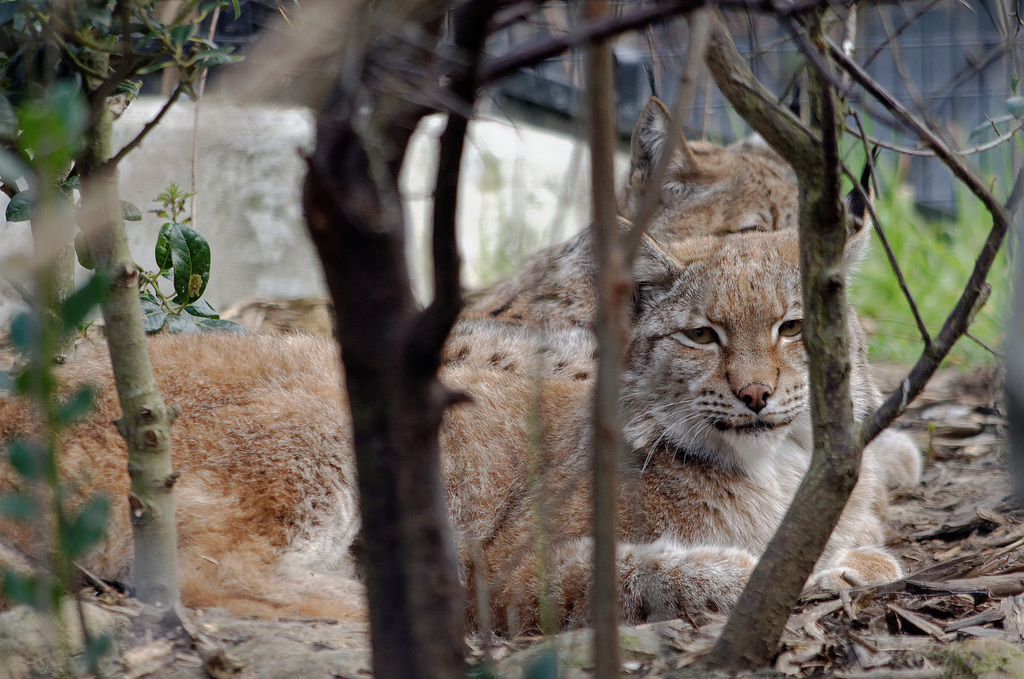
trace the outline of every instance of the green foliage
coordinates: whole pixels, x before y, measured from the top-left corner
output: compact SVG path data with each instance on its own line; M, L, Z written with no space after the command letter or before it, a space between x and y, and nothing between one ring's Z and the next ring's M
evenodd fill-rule
M169 221L163 223L156 241L154 254L158 269L154 272L142 271L140 299L144 314L144 324L147 334L162 331L173 333L207 331L245 332L241 324L221 319L211 305L202 297L209 279L211 266L211 253L207 240L189 224L191 218L182 218L187 200L193 194L182 190L172 182L166 191L159 195L157 201L162 207L152 212ZM173 282L173 296L160 288L160 278L169 279Z
M58 307L57 317L33 311L22 312L12 323L11 338L15 347L27 361L7 382L16 394L34 402L42 416L43 434L40 439L16 439L6 444L5 456L15 476L15 489L0 496L0 516L16 522L48 522L51 516L58 527L58 540L47 552L53 560L50 568L29 574L5 570L0 578L0 593L9 600L29 604L53 614L61 596L69 590L72 581L71 562L97 545L106 526L109 503L104 496L92 496L77 512L68 506L66 500L71 494L58 478L59 443L63 432L86 415L93 408L94 394L91 388L81 388L62 400L59 396L53 367L58 335L63 328L74 327L101 301L108 287L96 276Z
M895 168L883 165L880 169L882 186L894 186L876 198L875 209L930 335L936 335L961 294L992 223L991 217L971 194L960 187L957 192L958 213L951 218L929 218L917 211L912 194ZM924 348L908 303L898 287L881 245L877 239L868 258L862 263L851 287L850 296L868 332L873 360L906 364L916 361ZM1011 274L1004 248L989 276L993 294L971 325L970 334L996 351L1002 345ZM997 358L986 348L969 338L962 338L946 360L946 365L965 366L994 362Z
M217 8L233 7L236 19L239 15L238 0L193 0L184 4L180 12L166 23L160 20L154 0L126 3L88 1L55 4L38 0L6 0L0 4L0 182L12 197L6 215L8 221L29 221L36 212L34 203L48 191L39 183L56 177L62 192L70 200L79 188L73 163L82 149L87 125L96 123L110 96L135 98L141 81L131 79L170 67L177 75L182 91L194 97L192 88L204 69L240 60L231 46L221 46L197 34L200 23ZM142 218L138 207L124 202L121 208L125 219L133 222Z

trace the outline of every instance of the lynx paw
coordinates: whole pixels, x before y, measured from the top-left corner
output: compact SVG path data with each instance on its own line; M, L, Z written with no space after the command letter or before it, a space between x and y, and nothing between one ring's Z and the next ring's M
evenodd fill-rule
M744 549L725 547L688 546L663 538L653 543L638 545L624 545L619 560L620 578L623 586L621 601L623 618L632 623L669 619L706 612L725 612L731 608L745 585L757 561L753 555Z
M912 486L919 483L922 469L921 453L916 443L907 433L900 431L884 430L868 446L865 453L875 458L885 484L889 488Z
M820 588L827 590L849 589L850 588L893 581L903 576L903 570L896 558L885 549L878 547L861 547L843 552L829 567L815 572L808 582L806 589Z

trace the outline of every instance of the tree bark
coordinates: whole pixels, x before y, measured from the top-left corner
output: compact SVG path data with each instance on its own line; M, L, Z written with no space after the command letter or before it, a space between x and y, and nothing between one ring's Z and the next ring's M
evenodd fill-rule
M595 389L593 470L594 482L594 579L592 589L595 670L597 679L612 679L620 674L618 634L619 585L616 570L616 545L618 537L618 468L624 445L618 409L618 397L628 332L626 308L631 278L626 266L626 244L618 229L613 163L617 133L613 63L610 42L598 39L588 47L588 98L592 193L592 225L597 263L596 286L598 300L595 324L598 346L597 384ZM592 21L608 16L606 0L590 0L586 7L587 18Z
M852 410L843 251L846 238L845 212L841 203L838 146L839 120L831 87L830 73L820 74L811 68L812 117L820 128L809 133L822 139L817 150L805 145L806 133L786 140L789 153L808 157L793 166L797 174L800 198L800 252L804 310L804 339L810 359L810 399L814 447L811 466L779 528L751 576L706 664L733 670L753 669L767 665L776 652L778 641L804 585L838 520L858 477L862 451ZM818 15L805 26L820 57L827 55ZM786 123L768 127L773 135Z
M178 409L166 406L161 398L149 361L138 293L138 271L131 259L126 240L118 195L116 169L105 164L110 152L111 115L103 101L97 124L87 130L83 154L78 163L82 180L82 200L86 223L83 228L97 272L108 280L108 294L101 307L119 401L124 415L116 424L128 447L128 469L131 479L130 507L135 549L134 571L137 596L144 602L161 607L173 606L180 600L177 564L177 539L172 490L176 476L171 465L170 428Z
M318 117L316 147L311 156L302 198L308 227L324 267L326 283L336 309L336 325L351 410L363 526L363 546L375 677L461 677L464 672L464 605L455 552L444 503L437 436L445 408L465 397L444 387L437 379L442 344L461 307L455 228L458 175L467 120L463 112L472 110L476 87L476 65L486 32L485 24L496 4L490 0L474 0L463 5L454 15L455 58L441 60L457 99L441 141L434 211L435 300L424 310L419 310L411 290L406 264L404 218L396 181L414 123L429 109L404 97L403 92L373 79L371 64L398 59L410 64L438 58L440 53L403 54L393 46L371 45L363 59L363 83L339 85ZM435 93L426 85L417 93L419 102ZM436 84L436 73L424 77Z

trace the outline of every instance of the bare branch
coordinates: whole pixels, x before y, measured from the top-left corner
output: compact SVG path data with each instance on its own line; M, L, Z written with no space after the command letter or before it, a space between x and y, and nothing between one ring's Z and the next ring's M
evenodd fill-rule
M121 160L130 152L139 146L143 140L149 133L161 120L174 104L183 92L183 88L180 84L170 96L164 105L151 121L147 123L139 133L134 138L118 151L115 155L105 162L105 170L109 170L116 167Z
M985 281L1008 229L1010 224L1009 212L1024 191L1022 187L1022 174L1018 177L1006 207L1000 204L981 179L931 130L918 120L854 62L846 57L834 44L829 43L829 50L833 57L852 78L896 117L899 121L918 135L950 169L981 201L992 215L993 226L976 260L974 268L961 296L934 342L926 347L921 357L901 384L882 406L863 423L861 439L866 444L905 410L907 404L917 395L959 338L967 329L986 285Z
M706 58L709 69L723 94L743 118L775 149L794 167L805 165L817 167L820 161L820 140L798 119L772 96L755 77L744 58L738 52L719 12L712 15Z
M851 180L855 190L859 193L870 216L876 232L881 240L885 254L900 288L910 307L923 341L926 346L930 345L932 340L907 283L886 235L884 228L873 206L873 202L865 192L858 179L843 162L842 165L843 171ZM879 195L876 179L873 155L865 143L864 146L865 156L874 190L875 196ZM861 135L862 140L866 137L858 114L853 112L854 118Z
M975 262L975 266L962 294L955 307L948 316L940 332L933 343L927 347L901 384L877 410L862 422L861 439L865 444L877 435L905 410L908 403L917 396L956 342L967 330L988 285L985 280L1010 225L1010 215L1018 209L1024 197L1024 170L1018 174L1006 206L997 205L998 210L993 212L993 226Z
M625 447L617 402L628 336L625 307L631 288L623 240L618 232L614 171L614 153L616 145L615 86L611 45L608 41L596 40L588 48L587 72L588 126L591 162L592 229L597 265L595 282L598 300L595 330L597 336L598 358L593 424L594 439L593 466L594 575L592 602L594 633L594 662L598 679L612 679L620 675L618 632L619 588L616 570L616 544L618 536L619 459ZM608 0L587 0L586 13L591 20L608 16Z
M461 308L460 264L456 234L456 217L460 171L468 119L463 110L472 111L477 89L478 68L486 33L483 29L496 7L495 0L471 0L460 8L454 18L454 43L461 59L457 66L452 67L450 92L460 101L460 107L449 111L447 125L440 139L433 209L433 243L434 299L422 315L410 340L418 345L413 349L421 353L424 365L433 371L439 367L441 348Z
M663 181L682 135L684 124L688 117L699 78L699 71L704 62L704 58L710 27L707 9L694 11L690 21L691 32L686 64L684 68L665 141L657 162L645 187L637 215L629 215L633 222L626 245L626 264L632 261L647 225L661 201Z
M919 157L936 157L933 150L908 147L894 144L873 138L867 137L863 130L857 130L848 127L847 131L852 135L865 141L872 146L877 146L904 155ZM1010 131L982 144L953 152L958 156L965 157L990 150L1014 138L1024 127L1024 122L1013 127Z

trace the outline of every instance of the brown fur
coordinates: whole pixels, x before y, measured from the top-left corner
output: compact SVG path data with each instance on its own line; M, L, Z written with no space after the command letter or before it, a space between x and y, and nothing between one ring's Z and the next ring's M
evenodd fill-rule
M637 265L638 301L621 401L627 445L620 491L619 570L623 618L632 622L729 609L787 507L810 459L804 349L798 337L779 337L779 323L801 317L796 236L790 231L686 240L644 248ZM348 409L340 393L341 377L334 345L318 339L221 336L179 336L152 339L151 356L165 399L184 408L172 432L176 468L182 472L176 489L183 596L189 606L225 606L236 614L359 616L362 600L350 549L358 529ZM554 626L584 625L588 620L591 546L590 421L593 381L573 370L522 370L531 360L518 356L531 341L515 334L536 331L501 323L460 328L452 342L468 341L441 373L445 383L472 394L473 402L450 409L440 433L447 500L471 603L481 595L491 603L482 621L471 604L468 616L474 625L513 633L541 628L542 592L549 592ZM65 438L63 471L111 494L116 517L105 543L85 563L105 578L130 578L131 556L124 446L110 421L119 416L106 361L99 350L60 370L63 384L100 383L99 411ZM830 587L892 579L903 573L896 559L881 546L884 497L879 461L868 453L857 487L816 571L814 581ZM878 396L866 385L863 337L854 319L854 399L860 413ZM10 399L0 399L0 441L32 429L28 408ZM0 524L0 554L38 550L22 528ZM563 338L590 362L588 334L554 330L546 336L556 365ZM754 379L774 389L760 413L743 404L740 393ZM707 325L721 334L719 344L695 345L684 333ZM0 474L0 491L12 487L14 475L6 468Z

